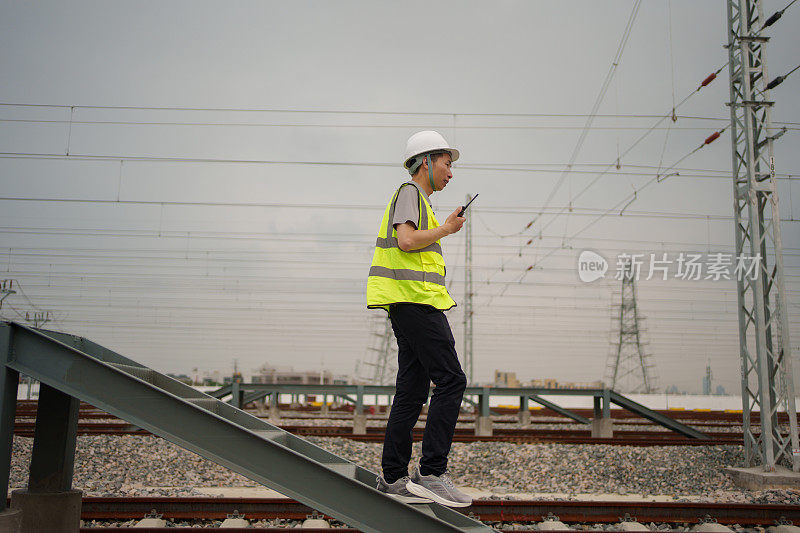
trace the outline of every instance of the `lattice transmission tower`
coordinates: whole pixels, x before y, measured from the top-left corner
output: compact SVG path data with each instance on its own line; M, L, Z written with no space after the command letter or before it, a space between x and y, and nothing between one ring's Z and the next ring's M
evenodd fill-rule
M394 385L397 369L397 350L390 319L386 316L380 315L373 318L372 333L372 343L367 349L367 356L356 365L356 378L359 383L382 385Z
M621 270L622 284L621 299L616 319L615 332L619 334L617 342L612 342L606 369L605 383L611 388L627 392L641 392L648 393L656 391L656 381L654 373L654 366L651 355L645 352L646 344L643 339L644 329L643 325L644 317L640 315L637 304L636 277L638 270L631 261L626 261Z
M736 256L758 258L758 274L753 280L748 276L737 276L737 288L745 460L747 466L762 466L765 471L773 471L780 462L800 472L800 458L789 332L784 283L780 222L774 170L773 142L786 130L777 131L772 127L770 90L784 81L780 76L769 82L767 69L765 47L769 39L761 31L781 18L782 10L765 21L760 0L727 0L732 156L732 166ZM752 431L751 416L759 412L760 432ZM788 428L779 424L778 411L788 414Z

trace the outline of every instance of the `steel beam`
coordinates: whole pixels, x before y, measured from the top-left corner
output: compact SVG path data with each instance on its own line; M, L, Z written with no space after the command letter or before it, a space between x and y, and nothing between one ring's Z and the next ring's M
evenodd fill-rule
M244 393L240 386L240 382L234 380L231 385L231 397L230 404L239 409L242 409L243 405Z
M411 529L429 532L488 532L492 529L456 511L436 504L408 505L399 502L374 489L376 474L229 405L199 392L186 385L145 367L114 363L109 364L34 330L15 323L0 323L0 338L10 338L10 355L6 363L7 367L34 377L43 383L84 401L305 504L366 532L383 533L405 532Z
M208 395L218 399L224 398L232 393L232 385L225 385L214 391L209 392Z
M269 393L265 391L258 391L245 394L242 401L243 405L247 405L249 403L260 400L266 397Z
M490 405L489 401L491 396L488 386L481 389L482 392L479 396L478 407L479 405L479 416L484 416L486 417L490 416Z
M36 421L28 485L28 491L32 493L46 492L51 493L65 492L71 489L74 466L79 408L80 403L78 399L41 382L40 387Z
M370 395L392 395L396 393L395 386L391 385L380 386L374 385L300 384L240 383L241 389L247 391L263 391L305 395L312 394L323 394L334 395L342 397L351 396L348 400L356 404L356 400L352 397L358 393L359 386L363 387L363 394ZM591 396L603 395L603 389L559 389L536 387L467 387L463 396L478 396L488 390L489 394L493 396L505 396L518 397L522 395ZM208 394L218 398L223 398L231 393L230 385Z
M609 398L610 402L614 403L638 415L661 425L676 432L691 438L706 440L710 438L707 435L675 420L634 401L613 391L609 391Z
M467 387L464 396L464 402L476 406L480 416L487 416L498 413L489 407L489 397L494 396L509 396L528 397L536 402L578 422L587 424L591 421L543 398L542 395L576 396L592 396L595 400L598 410L597 417L610 418L610 404L614 403L620 406L678 433L696 438L708 438L706 435L669 417L660 414L610 389L553 389L533 387L512 388L508 387ZM360 405L357 398L360 390L362 399L365 394L394 394L395 386L348 385L280 384L240 383L241 390L255 392L245 397L245 403L259 397L257 393L270 394L284 393L307 394L332 394L353 403L358 413L363 407L363 398ZM472 400L469 396L478 396L479 401ZM347 395L352 393L355 397Z
M364 385L356 385L356 400L354 414L363 414L364 410Z
M532 395L528 397L533 401L562 415L581 423L588 424L592 422L588 419L556 404L544 399L537 395ZM595 397L595 401L597 401L599 397Z
M16 411L16 402L19 380L19 373L5 365L10 357L10 332L6 329L0 328L0 488L3 496L8 494L13 439ZM1 497L0 502L0 513L6 511L7 507L6 497Z

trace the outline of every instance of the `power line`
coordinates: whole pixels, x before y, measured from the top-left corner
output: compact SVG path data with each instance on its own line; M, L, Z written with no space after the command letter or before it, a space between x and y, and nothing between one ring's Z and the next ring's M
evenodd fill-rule
M330 124L308 123L255 123L233 122L188 122L166 121L140 121L84 120L40 119L14 119L0 118L0 123L60 124L85 125L125 125L148 126L188 126L211 127L271 127L310 128L330 128L407 129L413 126L403 125L375 124ZM460 125L456 126L446 125L426 125L430 127L437 127L464 130L585 130L634 131L651 129L645 126L553 126L531 125ZM676 127L670 126L666 128L653 128L654 130L665 129L672 129L685 131L706 130L708 127L696 126ZM797 131L799 127L787 127L788 130Z
M335 246L343 243L372 245L373 233L342 232L332 233L285 231L257 232L225 231L162 231L161 237L181 239L188 242L195 240L229 240L234 239L285 242L301 244L313 242L318 246L328 245ZM113 236L141 238L155 236L158 232L154 230L104 230L100 228L72 228L63 226L31 228L24 226L0 226L0 233L72 236L97 236L106 237ZM128 247L115 249L111 248L69 247L13 246L1 247L9 253L14 250L54 250L107 251L193 253L227 252L252 253L268 253L259 250L203 247L198 249L156 248ZM685 246L700 246L727 249L733 248L733 242L721 242L673 241L661 239L654 240L627 238L592 237L583 240L610 243L624 243L627 249L634 245ZM651 212L646 211L638 212L628 211L628 213L657 216L663 215L690 218L718 221L729 221L730 217L722 215L708 215L685 213ZM475 235L492 242L483 242L479 249L495 248L518 249L517 245L495 244L496 233ZM551 239L561 241L559 236L543 234L542 240ZM798 247L784 247L783 251L800 251ZM587 213L591 215L602 211L598 210Z
M15 197L0 197L0 201L55 203L108 204L118 204L156 206L197 206L220 207L275 208L295 209L372 210L383 209L377 205L327 204L292 204L244 202L179 201L175 200L139 200L71 198ZM699 213L679 213L648 211L630 211L625 215L632 217L681 219L716 220L731 220L732 216L718 215L710 215ZM526 214L535 211L537 207L524 208L510 206L497 208L481 208L481 212L496 214ZM578 216L591 216L599 212L606 212L597 208L573 208L573 215ZM148 230L130 230L162 234L173 233L176 237L186 238L188 233L195 233L190 231ZM783 219L782 222L796 222L798 219ZM0 231L6 231L8 227L0 227ZM558 215L559 208L553 208ZM27 228L17 227L22 230Z
M697 89L684 98L673 110L681 106L704 87L711 83L716 77L716 75L728 64L725 63L709 76L699 85ZM662 117L653 127L644 133L632 144L628 148L620 157L623 157L629 153L643 140L663 121L672 116L671 112ZM616 162L612 162L576 195L572 201L577 200L614 166ZM562 208L561 212L557 214L540 230L543 231L559 216L567 211L571 215L571 202L569 206ZM683 158L672 165L670 169L676 167ZM659 169L662 174L666 171L661 170L659 164ZM722 131L728 127L727 123ZM693 150L689 155L695 152Z
M25 153L19 152L15 153L0 153L0 159L37 160L106 161L190 163L287 165L298 166L306 165L313 166L322 166L395 168L397 164L389 162L352 162L330 161L274 160L261 160L194 158L171 157L131 156L112 156L85 154ZM557 171L544 168L531 168L537 166L564 166L559 163L527 163L523 164L508 164L504 166L487 166L487 164L476 164L460 165L458 170L509 172L553 173ZM607 169L603 175L634 176L643 176L651 173L623 172L613 172ZM721 179L728 176L710 176L702 174L686 174L686 177L714 179ZM777 173L776 178L794 180L800 176L796 174L783 174ZM572 169L566 171L573 174L594 174L594 171ZM685 171L708 172L725 172L718 170L694 169L685 169ZM631 168L658 168L644 165L625 165ZM574 163L573 166L596 166L593 164L582 164Z
M619 64L640 7L640 0L636 0L633 7L622 36L615 55L607 74L576 144L573 149L569 162L546 199L544 205L548 206L554 195L560 188L564 180L568 175L567 171L569 170L576 159L581 149L597 112L603 100Z
M575 237L588 229L610 213L618 209L622 208L619 214L621 216L628 205L637 199L639 191L640 192L651 184L661 182L661 176L657 175L648 181L628 196L624 198L614 206L610 208L588 224L565 240L564 244L568 243ZM727 126L719 131L710 136L699 146L682 157L674 164L663 171L665 173L678 164L711 143L719 137L727 128ZM534 263L533 268L534 268L552 253L552 251ZM530 269L522 273L523 278ZM548 226L546 225L543 230Z
M727 64L725 63L701 82L697 89L688 95L676 106L674 106L671 112L665 115L660 116L658 121L644 133L620 156L617 159L626 155L631 151L645 138L666 119L675 116L675 110L681 106L704 87L710 84ZM606 168L599 174L574 197L570 198L570 203L566 206L561 208L557 214L539 231L544 231L559 216L565 212L573 213L572 202L579 198L603 176L609 173L610 169L615 166L616 160L614 162L607 164ZM506 236L522 235L540 218L543 213L540 213L519 231L515 234L504 235ZM544 205L547 206L550 200L558 189L563 181L563 174L562 177L556 184ZM730 119L725 122L730 124Z
M478 113L470 112L428 112L406 111L344 110L329 110L262 108L213 108L191 107L117 106L52 104L8 102L0 102L0 106L13 107L51 108L68 110L73 109L163 111L233 112L277 113L318 114L365 115L409 116L439 116L449 118L453 116L464 117L519 117L542 118L587 118L590 114L570 113L530 113L518 112L514 113L506 112L491 113L487 112ZM595 114L595 118L660 118L661 115L635 114ZM729 121L729 118L704 117L693 115L680 116L689 119ZM796 123L791 122L782 124L800 125L800 121Z

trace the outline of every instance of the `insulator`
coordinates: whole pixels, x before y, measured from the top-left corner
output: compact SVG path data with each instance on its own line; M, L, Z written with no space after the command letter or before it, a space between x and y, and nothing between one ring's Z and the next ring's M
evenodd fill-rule
M526 225L525 229L531 228L530 227L533 223L534 221L533 220L531 221Z
M769 83L766 87L767 91L772 89L783 82L785 78L782 76L778 76Z
M533 239L532 238L528 240L526 244L527 245L533 244L532 243Z
M529 271L533 269L533 265L529 266L526 270L527 271Z
M716 132L710 136L706 139L705 138L704 144L709 144L718 138L719 138L720 134L720 132Z
M712 73L712 74L702 81L700 86L703 87L707 86L710 83L716 78L716 73Z
M779 11L770 16L764 24L762 28L762 29L770 26L780 19L783 13L783 11Z

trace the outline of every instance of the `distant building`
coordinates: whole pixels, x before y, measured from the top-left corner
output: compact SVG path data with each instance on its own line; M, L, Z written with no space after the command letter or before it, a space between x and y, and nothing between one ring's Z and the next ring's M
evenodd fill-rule
M710 395L712 386L712 377L713 377L710 365L706 365L706 372L703 378L702 383L702 390L703 395Z
M716 388L715 394L717 395L721 395L723 396L728 395L725 389L722 385L718 385Z
M557 380L553 378L546 378L542 379L535 379L530 381L529 386L539 388L564 389L601 389L605 386L603 380L598 380L590 382L563 382L561 383Z
M600 380L589 382L565 382L559 384L558 388L565 389L600 389L604 387L604 382Z
M494 378L494 387L504 387L519 388L520 384L516 377L515 372L503 372L495 369Z
M272 384L347 384L347 379L340 378L335 378L331 372L326 370L318 371L294 371L293 369L281 370L265 364L253 373L251 380L252 383Z
M542 388L554 388L552 389L558 388L558 380L551 378L544 378L542 379L535 379L531 380L529 384L531 387Z

